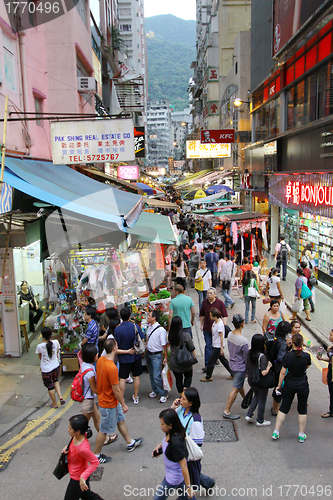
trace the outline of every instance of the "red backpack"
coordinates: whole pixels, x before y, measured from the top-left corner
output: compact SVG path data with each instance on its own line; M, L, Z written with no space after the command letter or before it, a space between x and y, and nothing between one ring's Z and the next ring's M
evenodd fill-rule
M83 394L83 378L86 373L93 370L92 368L88 368L83 373L80 368L73 381L71 388L71 396L72 400L77 402L81 402L84 400L85 394Z

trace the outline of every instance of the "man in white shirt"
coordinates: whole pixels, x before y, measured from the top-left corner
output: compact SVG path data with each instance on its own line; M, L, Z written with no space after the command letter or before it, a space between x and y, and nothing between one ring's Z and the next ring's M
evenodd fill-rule
M146 334L147 335L146 354L147 367L149 372L152 390L149 394L149 398L155 398L158 394L160 397L159 402L164 403L168 400L168 392L163 387L163 383L161 373L163 351L166 360L167 358L167 336L166 331L158 322L160 315L159 311L154 310L149 312L147 318L148 326Z
M212 278L211 271L207 267L206 261L202 260L200 263L200 269L196 272L195 279L196 289L198 293L199 297L199 310L200 312L203 300L207 298L207 293L208 289L212 286ZM198 289L202 287L202 290ZM202 284L204 286L201 286L201 282Z
M286 243L284 235L280 235L280 242L276 244L275 251L275 255L276 267L278 270L278 274L280 277L280 273L281 263L282 265L282 280L286 282L287 266L288 261L290 261L290 257L291 247Z
M198 238L196 245L196 249L199 254L201 254L203 251L204 246L202 242L201 238Z

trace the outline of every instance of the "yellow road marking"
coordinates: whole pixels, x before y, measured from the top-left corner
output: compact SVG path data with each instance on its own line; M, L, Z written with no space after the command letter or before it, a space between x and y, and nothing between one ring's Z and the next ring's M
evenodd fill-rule
M49 418L57 412L55 420L57 419L60 413L63 414L66 409L70 407L72 403L71 399L61 410L52 409L47 412L43 417L39 417L38 419L29 421L25 427L20 433L15 436L10 440L0 447L0 451L6 450L13 444L24 437L27 434L45 422L47 422L49 426L50 422ZM63 396L65 400L69 396L71 389L71 384L67 389Z
M40 427L19 442L3 453L0 454L0 469L2 468L1 462L8 462L11 458L14 452L21 448L25 444L30 441L37 436L59 418L72 406L73 402L71 399L60 411L58 411L56 415L49 420L44 422Z

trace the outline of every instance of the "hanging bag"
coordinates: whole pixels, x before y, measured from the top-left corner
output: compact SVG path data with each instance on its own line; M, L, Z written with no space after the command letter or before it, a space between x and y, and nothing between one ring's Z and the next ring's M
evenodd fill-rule
M141 337L137 328L136 324L134 324L135 332L135 341L133 346L136 352L136 354L144 354L146 350L146 347L144 342Z
M197 363L198 363L198 361L189 350L188 350L185 342L181 342L179 346L178 352L176 355L176 362L179 367L184 368L189 368L193 365Z
M185 441L188 453L188 456L187 461L195 461L199 460L203 457L203 453L201 449L194 441L191 436L187 435L186 436ZM187 430L187 428L192 417L191 417L188 422L185 428L185 433Z
M318 285L318 282L314 274L311 274L308 280L308 284L312 287Z
M251 387L250 389L246 394L244 398L241 403L241 407L244 409L250 408L249 407L252 401L253 395L253 390Z
M195 289L198 291L203 291L203 279L206 274L208 271L208 269L206 269L204 273L201 278L202 278L201 281L195 283ZM200 274L199 271L198 274Z
M254 298L260 298L260 295L257 289L255 288L254 283L255 280L253 279L251 279L250 286L248 287L248 291L247 296Z
M312 293L308 286L303 282L301 292L301 297L303 300L307 299L312 296Z
M59 480L69 473L68 466L68 450L73 438L72 438L69 443L67 447L67 453L61 453L61 455L55 468L53 472L53 475Z

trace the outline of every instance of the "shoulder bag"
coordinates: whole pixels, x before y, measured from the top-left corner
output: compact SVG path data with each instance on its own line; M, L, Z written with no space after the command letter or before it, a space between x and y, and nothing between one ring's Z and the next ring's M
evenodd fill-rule
M189 350L188 350L185 342L181 342L179 346L178 352L176 355L176 362L179 367L184 368L188 368L188 369L193 365L197 363L198 363L198 361Z
M201 449L195 442L191 436L187 435L186 436L185 441L188 453L188 456L187 461L195 461L199 460L203 457L203 453ZM188 422L185 428L185 433L187 430L187 428L192 417L191 417Z
M136 324L134 324L135 332L135 341L133 346L136 352L136 354L140 354L140 355L145 353L146 348L145 344L142 339L137 328Z
M308 280L309 285L312 287L318 285L318 282L314 274L311 274Z
M199 282L195 283L195 289L198 291L203 291L203 279L206 274L208 271L208 270L207 268L202 276L201 276L199 272L199 276L200 275L202 279Z
M248 287L248 291L247 296L254 298L260 298L260 295L256 288L255 289L254 283L254 279L251 279L250 286Z
M53 475L59 480L69 473L68 466L68 453L61 453L61 455L55 468L53 472ZM67 452L68 452L70 444L71 444L73 438L72 438L69 443L67 447Z
M303 282L301 292L301 298L304 300L312 296L312 293L308 286Z

